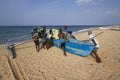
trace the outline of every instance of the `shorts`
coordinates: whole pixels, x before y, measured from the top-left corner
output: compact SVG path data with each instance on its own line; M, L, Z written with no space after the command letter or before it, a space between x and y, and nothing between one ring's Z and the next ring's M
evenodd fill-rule
M62 43L60 44L65 43L65 39L61 38L63 39L59 39L59 43Z
M35 40L37 41L34 41L35 45L39 45L39 40Z
M96 52L99 48L98 47L94 47L93 51L94 49Z
M65 43L61 43L61 47L65 47Z
M41 38L41 42L44 43L48 40L45 38Z

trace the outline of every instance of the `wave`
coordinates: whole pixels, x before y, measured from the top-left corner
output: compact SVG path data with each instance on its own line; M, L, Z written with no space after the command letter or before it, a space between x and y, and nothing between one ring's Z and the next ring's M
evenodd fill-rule
M94 28L93 26L92 28L84 29L76 31L73 32L74 35L77 34L89 31L89 30L93 30L98 28L99 27Z

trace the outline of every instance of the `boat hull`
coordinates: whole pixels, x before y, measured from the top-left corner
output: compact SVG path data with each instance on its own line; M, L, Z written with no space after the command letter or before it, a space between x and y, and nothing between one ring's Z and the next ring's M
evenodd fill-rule
M75 54L81 56L85 56L83 57L90 55L90 54L94 48L94 46L92 45L87 44L89 43L74 43L66 41L65 46L65 51L70 53ZM60 47L60 41L56 39L53 39L54 46L58 47L59 49Z

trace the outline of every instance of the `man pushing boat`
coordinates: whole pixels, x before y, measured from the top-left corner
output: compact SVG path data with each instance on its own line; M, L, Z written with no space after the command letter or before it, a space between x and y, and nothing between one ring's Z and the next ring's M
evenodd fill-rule
M91 53L91 56L96 59L96 62L99 63L101 62L101 60L97 53L97 51L99 48L99 44L96 38L96 36L101 35L99 34L104 33L102 32L100 33L94 36L93 37L92 31L88 31L88 34L89 40L81 40L83 41L79 40L78 40L73 36L71 30L69 33L70 37L69 35L69 41L73 43L82 43L91 42L88 44L93 43L91 45L95 46ZM72 36L71 37L71 35L72 35Z
M97 51L99 48L99 44L96 38L95 37L94 35L93 37L92 31L88 31L89 39L93 42L95 47L94 48L91 54L92 57L95 58L97 63L100 63L101 61L100 57L98 56ZM92 53L93 53L93 54L92 55Z
M62 29L59 29L59 34L58 35L60 42L60 46L63 51L64 55L67 56L65 49L65 35L62 31Z

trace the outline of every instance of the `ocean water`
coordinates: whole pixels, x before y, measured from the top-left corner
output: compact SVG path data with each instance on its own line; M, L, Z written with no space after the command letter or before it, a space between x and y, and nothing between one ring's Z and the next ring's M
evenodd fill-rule
M31 40L31 35L30 35L34 28L34 26L0 26L0 45L5 45L7 40L10 40L14 42L15 43L19 43L29 40ZM78 26L80 25L74 26L70 25L72 26L67 26L68 30L70 30L74 32L75 33L80 32L80 30L83 31L81 30L86 30L87 29L100 27L102 25L82 25ZM57 29L62 28L64 32L64 26L46 26L46 28L54 29L52 28Z

